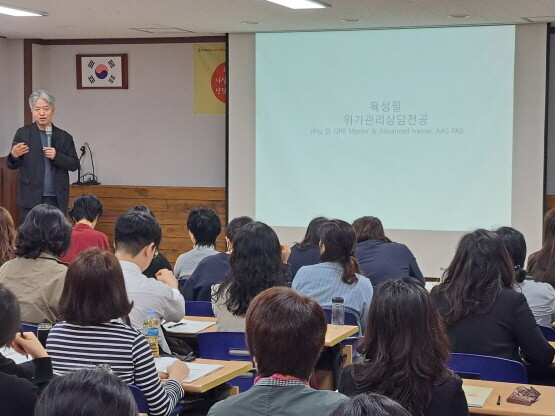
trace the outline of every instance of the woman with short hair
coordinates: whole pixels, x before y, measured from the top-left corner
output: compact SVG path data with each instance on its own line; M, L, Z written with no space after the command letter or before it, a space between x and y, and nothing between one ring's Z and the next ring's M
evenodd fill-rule
M396 280L388 280L378 287L369 313L364 337L357 349L364 357L365 361L346 367L342 372L339 384L339 391L351 397L364 392L372 392L384 395L398 402L413 416L462 416L468 414L467 402L462 387L462 380L445 366L450 356L449 342L444 330L441 318L431 301L428 292L413 278L404 278Z
M315 364L324 345L327 326L322 308L313 299L300 295L293 290L285 287L275 287L266 290L256 296L251 302L246 315L246 334L248 347L256 365L258 376L253 387L245 392L215 404L209 411L208 416L265 416L276 415L287 416L310 415L329 415L334 408L347 399L344 395L332 391L311 389L308 384Z
M58 305L67 271L67 265L59 259L69 249L71 234L71 226L62 212L57 208L50 205L41 204L36 206L31 210L18 230L15 245L15 258L7 262L0 267L0 282L12 291L18 299L21 310L21 318L24 322L35 323L46 321L53 323L59 319Z
M60 302L60 310L64 321L55 325L50 332L47 342L47 348L52 360L55 375L63 375L78 369L94 367L99 364L108 364L114 372L126 383L136 385L144 394L152 415L169 415L184 393L180 382L187 376L189 371L185 363L179 360L167 369L169 378L163 386L156 370L150 345L142 333L120 321L128 321L127 316L133 305L128 298L121 266L113 253L96 248L90 248L79 254L69 266L66 280Z
M545 214L543 228L543 244L540 250L530 255L528 259L528 271L534 278L536 282L543 282L548 283L555 287L555 208L550 210Z
M403 277L413 277L424 285L425 280L413 254L406 245L393 242L385 235L382 223L378 218L370 216L365 216L353 221L353 227L356 233L357 243L355 256L359 262L362 272L371 281L373 286L375 287L385 280Z
M320 235L320 227L329 220L324 217L316 217L310 221L303 239L300 243L294 244L291 248L291 254L289 258L290 269L292 280L294 278L297 272L301 267L315 264L319 262L320 253L319 249Z
M0 266L6 262L14 257L15 244L16 236L16 231L13 220L10 214L4 207L0 206Z
M98 221L103 211L103 207L100 201L96 196L89 194L78 195L68 213L75 223L75 225L72 230L71 243L70 247L67 253L60 258L65 262L69 263L81 252L86 249L92 247L98 247L105 250L109 250L110 248L108 237L102 232L95 230Z
M514 282L513 266L502 240L496 233L479 229L462 237L454 257L443 276L443 281L432 289L432 298L446 325L453 352L486 355L518 361L524 359L532 365L543 367L551 365L555 352L545 339L539 329L524 295L513 290Z

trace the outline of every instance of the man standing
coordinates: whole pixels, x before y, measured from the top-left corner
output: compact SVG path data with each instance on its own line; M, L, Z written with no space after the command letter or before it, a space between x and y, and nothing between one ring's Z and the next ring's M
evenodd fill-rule
M30 210L35 206L44 203L58 207L66 215L69 197L69 176L68 171L74 171L78 168L79 163L72 136L66 132L52 125L52 118L54 114L54 96L43 90L39 90L30 95L29 102L34 122L18 129L14 137L11 151L7 159L7 166L11 169L19 169L19 174L17 202L20 208L20 218L22 222Z

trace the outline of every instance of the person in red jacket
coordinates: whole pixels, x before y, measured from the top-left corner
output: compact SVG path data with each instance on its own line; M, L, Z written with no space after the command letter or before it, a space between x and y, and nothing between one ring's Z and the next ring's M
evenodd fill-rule
M104 233L94 230L97 223L98 219L102 214L102 205L98 198L90 194L85 194L77 197L73 203L73 205L69 212L70 216L74 220L75 225L72 231L71 244L67 253L61 257L62 261L69 263L81 252L86 249L92 247L97 247L106 250L110 250L108 238Z

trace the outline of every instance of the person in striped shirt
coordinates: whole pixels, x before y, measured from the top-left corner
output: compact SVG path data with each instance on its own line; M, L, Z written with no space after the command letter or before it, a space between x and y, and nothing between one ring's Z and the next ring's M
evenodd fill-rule
M169 415L184 392L180 382L190 373L186 363L178 361L168 368L168 381L162 386L149 345L142 333L120 321L128 321L127 317L133 305L128 299L121 267L114 254L95 248L82 251L69 267L60 302L60 312L64 320L53 327L47 339L47 350L52 359L54 375L62 375L80 369L94 367L99 364L107 364L126 383L135 385L141 389L148 403L151 415Z

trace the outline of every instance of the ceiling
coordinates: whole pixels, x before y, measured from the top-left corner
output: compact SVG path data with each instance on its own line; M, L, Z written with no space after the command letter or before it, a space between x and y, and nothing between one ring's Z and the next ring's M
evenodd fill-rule
M12 39L34 38L47 39L116 38L186 36L197 36L211 34L277 31L380 28L528 23L527 18L536 18L542 22L555 21L555 0L325 0L332 8L309 10L293 10L262 0L96 0L92 1L76 0L0 0L5 4L49 13L47 17L35 17L19 18L0 15L0 36ZM458 18L450 16L463 15L469 17ZM357 22L342 19L361 19ZM260 24L249 24L244 22L257 22Z

